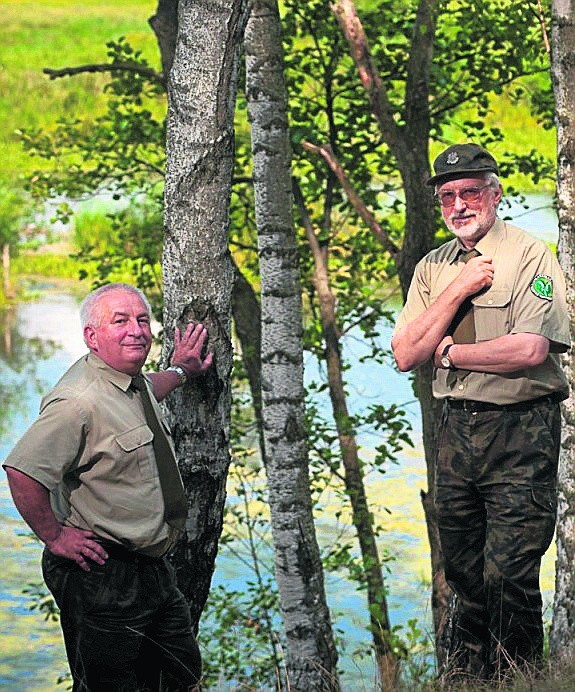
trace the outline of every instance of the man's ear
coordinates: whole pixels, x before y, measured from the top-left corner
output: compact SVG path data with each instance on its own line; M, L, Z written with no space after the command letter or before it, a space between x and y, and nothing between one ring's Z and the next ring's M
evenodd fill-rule
M86 326L84 329L84 340L86 344L91 351L97 351L97 344L98 346L96 331L92 326Z

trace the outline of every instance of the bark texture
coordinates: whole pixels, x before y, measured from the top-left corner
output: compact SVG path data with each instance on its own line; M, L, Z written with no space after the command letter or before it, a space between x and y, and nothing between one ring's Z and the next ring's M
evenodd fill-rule
M292 219L291 160L287 115L287 96L283 72L283 53L279 14L276 0L257 0L253 4L245 35L246 71L248 109L252 130L252 149L254 161L254 182L261 282L262 344L262 394L266 464L275 555L275 568L287 641L287 690L338 690L337 657L324 590L322 566L315 531L310 493L303 379L302 324L301 290L295 232Z
M552 26L552 76L556 104L557 146L557 192L559 223L559 259L567 282L567 296L572 344L575 343L575 0L554 0ZM559 502L557 532L556 588L550 643L551 655L555 658L575 660L575 402L571 391L571 396L563 405L563 425L559 480ZM573 349L563 357L563 364L569 383L575 381L575 357Z
M168 86L167 162L165 194L165 231L163 256L165 341L162 359L166 362L172 345L169 340L174 327L190 321L203 322L209 330L209 349L215 353L214 365L204 377L191 382L168 398L167 405L189 503L186 535L173 556L180 586L189 601L193 619L197 624L208 594L221 530L229 456L231 344L231 297L234 275L228 248L228 216L233 166L233 119L240 48L246 19L246 3L242 0L230 2L180 0L177 43Z
M404 125L397 124L385 87L372 58L366 36L352 0L336 0L333 10L347 40L362 83L368 95L372 112L378 123L381 132L397 162L405 193L405 227L403 244L400 250L392 253L396 262L402 293L405 300L416 264L432 248L436 228L432 197L425 183L430 175L429 146L431 126L429 102L429 86L439 0L420 0L412 32L407 71L404 114ZM423 439L427 468L428 491L422 493L422 503L425 514L430 544L432 575L432 604L438 661L441 667L446 656L442 628L449 619L449 607L451 592L445 580L433 498L435 481L433 472L438 406L432 395L431 383L432 367L428 364L415 371L416 392L421 406L423 429ZM387 243L381 243L388 250Z
M336 296L330 284L327 245L320 243L315 233L308 215L301 192L296 187L296 197L314 262L313 282L318 295L327 369L328 385L333 414L336 426L344 471L344 483L352 510L352 520L359 542L364 573L371 632L382 689L395 689L399 668L399 660L393 648L389 615L384 581L378 549L372 514L369 506L356 436L347 403L347 398L343 376L344 366L341 355L340 331L336 314Z
M156 12L148 21L156 36L157 41L160 51L164 78L166 81L173 64L176 46L178 22L177 23L178 5L178 0L158 0Z
M234 271L235 277L232 296L232 311L236 334L238 338L241 351L241 357L246 373L252 399L252 404L256 421L261 459L265 463L265 449L263 429L261 385L261 309L259 301L252 286L234 262Z

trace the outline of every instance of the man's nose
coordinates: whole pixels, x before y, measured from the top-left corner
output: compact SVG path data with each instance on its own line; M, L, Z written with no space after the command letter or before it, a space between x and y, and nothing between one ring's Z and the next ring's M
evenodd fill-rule
M131 320L130 320L129 324L131 333L138 336L142 334L143 333L143 329L141 324L140 324L139 320L135 319Z
M467 205L466 204L461 198L458 193L456 194L454 206L455 211L460 211L465 209Z

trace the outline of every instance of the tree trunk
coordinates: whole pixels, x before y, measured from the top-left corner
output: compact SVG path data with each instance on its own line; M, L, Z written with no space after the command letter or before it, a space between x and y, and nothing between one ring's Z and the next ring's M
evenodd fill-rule
M303 379L302 322L301 290L296 241L292 215L291 162L287 116L287 98L283 70L283 53L279 14L276 0L255 0L247 26L245 40L248 111L252 129L252 149L254 161L254 180L262 297L262 393L266 463L275 557L275 568L287 641L287 690L338 690L337 657L324 590L323 574L313 518L310 490Z
M158 0L156 12L148 21L156 36L160 52L164 78L167 80L173 64L176 45L178 26L178 0Z
M196 626L208 595L221 530L229 456L231 344L230 336L231 298L234 275L228 249L229 206L233 167L233 120L239 56L246 11L245 1L209 2L180 0L177 44L168 86L167 164L165 194L165 231L163 256L165 341L162 358L167 363L173 328L189 321L203 322L209 330L209 349L215 353L214 365L205 376L178 390L166 400L180 463L180 469L188 495L189 511L185 538L180 543L173 558L180 585L190 604L193 620Z
M405 192L405 228L403 245L395 257L402 293L405 299L417 262L432 249L436 226L431 192L425 183L430 174L429 157L430 122L429 103L429 85L438 7L438 0L420 0L414 24L407 73L404 116L406 125L400 126L395 122L384 85L376 69L364 31L352 0L336 0L334 11L350 47L350 52L356 63L361 81L368 94L372 110L385 140L396 159ZM428 491L421 494L430 544L432 575L432 605L439 666L443 666L444 654L442 627L449 619L449 604L452 596L443 574L443 562L433 501L435 480L433 471L438 408L431 391L432 367L424 366L416 372L416 391L422 411L423 439L427 469Z
M255 291L234 262L234 272L235 276L232 299L233 318L241 348L242 360L247 374L258 431L262 460L264 456L263 437L263 427L261 415L261 373L260 354L261 342L260 307ZM178 0L159 0L155 15L149 19L149 23L155 33L166 80L172 67L175 53L178 24L177 10Z
M389 615L384 581L373 523L373 517L369 507L355 433L348 408L343 375L343 365L341 355L340 333L336 316L336 297L331 289L328 265L328 247L320 244L308 216L302 196L298 192L297 199L314 262L313 283L317 291L327 367L328 386L344 471L344 483L352 510L352 521L358 538L367 591L368 611L370 615L370 627L382 689L386 690L395 689L399 668L399 662L393 648Z
M247 375L257 427L261 459L265 465L265 449L263 427L261 387L261 307L252 285L248 281L234 262L234 273L235 277L232 296L232 311L236 334L238 338L241 350L241 359Z
M10 247L9 243L4 243L2 249L2 265L3 287L3 292L6 297L10 296L11 292L10 271Z
M552 46L552 75L556 106L558 171L557 176L557 190L559 225L559 258L566 280L571 339L575 343L575 0L553 0ZM575 401L572 395L563 405L563 427L560 462L557 537L556 586L550 644L551 656L571 661L575 658ZM563 363L568 381L572 383L575 377L575 356L573 349L563 357Z

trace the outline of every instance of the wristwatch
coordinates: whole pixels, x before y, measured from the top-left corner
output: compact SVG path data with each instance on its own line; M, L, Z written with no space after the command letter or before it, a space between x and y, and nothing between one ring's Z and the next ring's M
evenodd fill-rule
M167 373L168 371L175 372L178 376L180 381L180 385L184 385L187 380L187 375L183 367L179 365L172 365L165 369Z
M451 344L446 345L441 355L440 362L442 368L448 369L452 369L454 366L452 361L449 355L449 349L455 344L451 343Z

